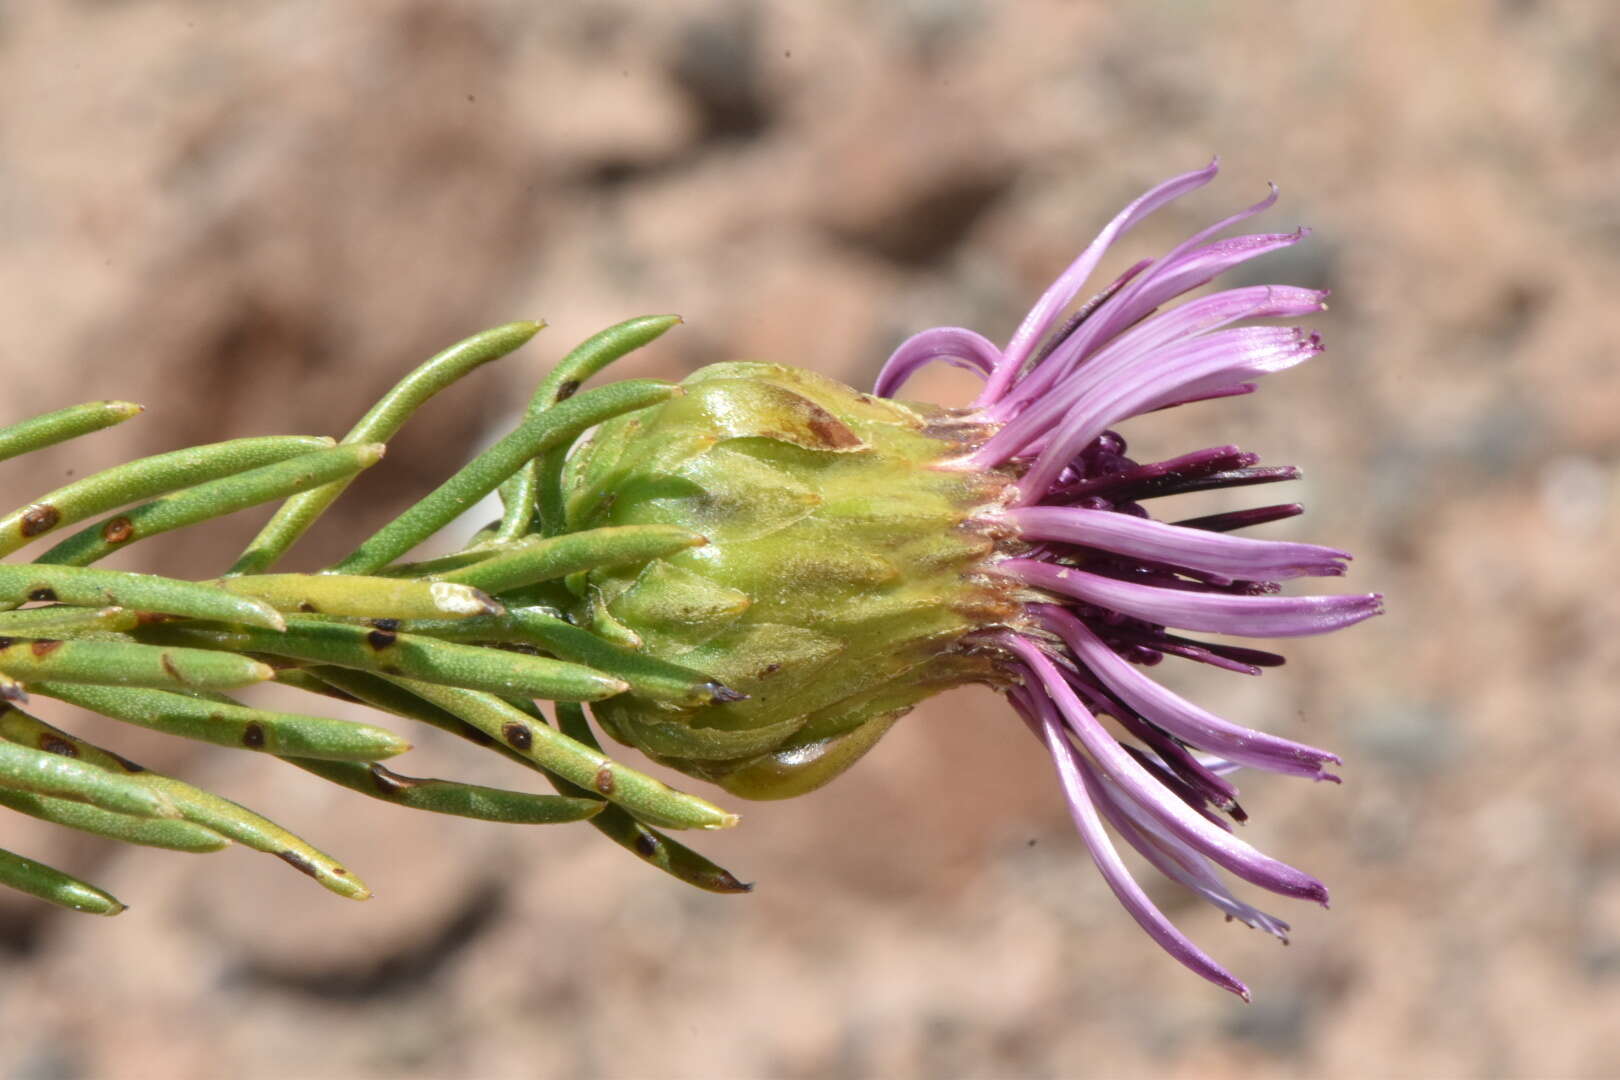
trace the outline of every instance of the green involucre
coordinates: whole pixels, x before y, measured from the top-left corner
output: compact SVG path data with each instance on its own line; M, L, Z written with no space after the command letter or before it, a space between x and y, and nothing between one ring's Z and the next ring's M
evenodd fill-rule
M569 461L566 478L569 529L665 525L701 533L709 543L636 564L598 567L587 574L572 615L594 633L708 676L746 698L682 708L628 694L597 705L592 711L607 732L681 771L715 781L736 794L757 798L791 797L826 782L851 764L916 701L954 685L1002 680L990 657L968 646L967 635L1017 612L1011 593L981 572L995 544L972 523L1008 489L1002 478L942 467L978 435L944 413L871 397L808 372L766 364L720 364L704 368L683 383L684 395L608 422Z

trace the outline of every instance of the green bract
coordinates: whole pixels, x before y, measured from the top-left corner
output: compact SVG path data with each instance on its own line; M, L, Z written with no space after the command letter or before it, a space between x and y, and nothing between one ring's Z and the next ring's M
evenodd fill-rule
M572 580L575 621L627 647L705 674L746 698L688 705L631 693L596 702L592 711L606 731L676 769L711 780L743 798L783 798L812 790L848 768L904 713L925 697L967 682L1003 683L990 653L973 647L973 633L1011 620L1018 607L1007 584L983 572L996 540L973 521L1005 497L1009 481L999 474L942 468L985 434L943 410L878 399L804 370L759 363L726 363L707 367L685 380L680 396L609 421L569 459L564 475L567 529L672 526L703 535L707 544L680 548L639 564L602 566Z

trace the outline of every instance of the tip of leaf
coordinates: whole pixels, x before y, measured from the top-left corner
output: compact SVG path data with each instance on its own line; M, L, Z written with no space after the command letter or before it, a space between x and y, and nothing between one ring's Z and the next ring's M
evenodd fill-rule
M518 320L486 332L477 336L487 341L494 337L499 343L499 347L502 351L496 355L504 355L520 347L548 326L544 319Z
M284 615L269 605L257 602L254 606L258 609L261 616L261 626L283 633L287 627Z
M504 612L505 608L482 590L469 586L445 582L435 582L430 585L430 592L435 607L440 611L450 615L497 615Z
M708 886L711 891L730 894L746 894L752 892L756 885L752 882L743 882L728 871L717 868L718 872L714 876Z

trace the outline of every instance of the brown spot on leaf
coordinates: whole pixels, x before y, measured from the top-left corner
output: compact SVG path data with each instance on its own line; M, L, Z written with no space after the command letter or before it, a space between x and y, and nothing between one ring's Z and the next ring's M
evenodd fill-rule
M634 841L634 845L638 854L645 858L651 859L657 855L661 846L656 836L647 831L639 831Z
M111 751L104 751L114 760L127 772L133 774L143 773L147 771L145 767L133 761Z
M62 640L50 639L40 639L30 642L30 650L35 657L42 659L48 656L63 645Z
M277 856L299 871L311 877L318 877L318 871L316 865L303 855L291 850L284 850L276 853Z
M184 684L186 681L178 669L173 660L171 655L167 652L160 653L160 663L164 671L175 681Z
M297 606L299 611L305 613L318 613L318 608L312 603L306 600L300 602Z
M244 727L241 739L243 745L249 748L258 749L264 747L266 740L266 735L263 726L256 722L250 722Z
M104 540L111 544L121 544L130 540L134 533L133 524L128 517L121 515L104 523L100 533Z
M419 785L421 781L394 772L374 762L369 768L374 785L380 794L386 797L391 797Z
M710 397L706 410L713 425L713 434L723 437L761 437L784 442L814 451L850 452L864 449L868 446L853 430L820 404L788 388L767 383L753 384L744 392L717 380L714 384L699 384L694 392Z
M577 380L569 380L564 382L558 387L555 400L560 401L565 400L575 394L579 390L581 383Z
M605 765L598 769L594 776L593 785L598 792L605 796L611 795L615 789L615 779L614 774L610 766Z
M16 643L14 638L6 637L0 637L0 650L11 648Z
M525 725L514 721L503 725L502 734L507 743L516 750L525 751L531 748L533 741L533 732Z
M48 504L35 504L27 509L21 518L19 530L22 536L31 538L39 535L53 528L60 522L61 514L57 508Z
M39 737L39 747L42 751L70 758L76 758L80 755L77 746L69 740L52 733L45 733Z
M395 618L379 618L371 621L371 625L377 629L391 633L397 633L400 626L400 621Z
M819 415L812 416L809 420L810 427L815 434L830 445L842 448L848 448L860 445L860 441L853 431L830 415L818 408Z
M378 628L371 631L367 634L366 640L369 646L379 651L395 644L397 640L397 633L392 631Z
M47 586L36 586L28 591L28 598L30 601L53 602L57 600L57 596L53 589Z

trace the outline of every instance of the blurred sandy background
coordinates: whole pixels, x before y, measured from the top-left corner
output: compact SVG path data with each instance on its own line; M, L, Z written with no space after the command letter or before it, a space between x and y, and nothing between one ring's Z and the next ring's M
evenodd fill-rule
M1276 903L1297 931L1287 950L1152 881L1153 893L1180 924L1256 989L1247 1008L1161 956L1110 898L1069 826L1045 758L995 699L967 692L922 709L838 785L798 802L749 807L743 828L700 845L759 888L748 898L687 892L579 827L523 830L416 816L339 792L266 758L210 752L70 718L70 726L268 813L343 856L378 892L365 906L329 897L276 861L240 849L207 858L111 849L7 814L0 844L88 875L134 906L116 921L80 918L0 897L0 1077L28 1080L116 1077L1620 1076L1620 725L1613 714L1620 641L1615 551L1620 443L1620 6L1528 0L1349 3L703 3L77 3L0 5L0 347L11 418L97 396L146 401L147 415L2 481L11 501L130 456L233 435L341 431L402 371L467 332L542 315L553 328L429 408L297 561L311 567L432 485L518 409L547 363L607 322L669 310L688 321L624 370L672 375L727 357L783 359L864 384L908 331L959 322L1003 340L1034 295L1119 206L1151 183L1223 154L1221 180L1136 230L1111 268L1156 252L1280 183L1285 197L1260 228L1314 227L1312 241L1241 276L1332 287L1327 355L1240 401L1198 407L1126 429L1144 457L1230 440L1308 471L1289 497L1311 512L1271 531L1356 551L1349 588L1385 591L1390 614L1336 637L1289 644L1290 666L1254 681L1212 670L1175 671L1176 684L1224 713L1343 752L1344 787L1251 777L1248 838L1329 881L1334 911ZM124 564L214 574L259 522L244 517ZM404 771L522 783L499 764L424 732Z

